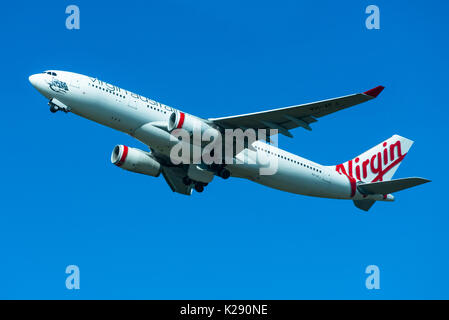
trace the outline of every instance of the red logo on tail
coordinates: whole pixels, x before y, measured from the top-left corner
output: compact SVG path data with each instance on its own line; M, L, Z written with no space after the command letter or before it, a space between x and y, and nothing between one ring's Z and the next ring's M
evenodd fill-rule
M358 181L364 181L368 176L368 170L375 175L371 182L383 181L383 176L394 167L402 161L407 153L402 154L401 145L401 141L399 140L388 147L387 142L383 142L383 150L366 159L361 159L358 157L353 160L348 161L348 173L343 163L336 166L336 171L347 176L350 180L355 179Z

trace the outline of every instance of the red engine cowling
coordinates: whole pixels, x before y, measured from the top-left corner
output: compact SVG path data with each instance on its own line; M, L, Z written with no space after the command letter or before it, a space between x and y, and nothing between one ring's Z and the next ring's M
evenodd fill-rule
M168 122L168 129L170 132L176 129L183 129L193 135L194 130L198 130L203 135L207 130L210 136L216 136L220 134L218 130L209 125L206 121L202 119L183 112L173 112L170 116Z
M161 171L161 167L160 163L153 158L150 153L135 148L131 148L127 146L121 145L115 146L111 155L111 162L121 168L130 171L147 175L157 177Z

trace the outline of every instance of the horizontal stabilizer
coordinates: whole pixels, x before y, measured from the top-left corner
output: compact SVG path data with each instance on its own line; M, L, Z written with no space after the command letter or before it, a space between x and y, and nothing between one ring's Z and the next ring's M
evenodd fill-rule
M429 182L431 181L427 179L414 177L415 178L406 178L387 181L370 183L360 184L359 183L358 187L361 192L365 194L382 194L384 195L396 192L413 187Z
M372 206L375 202L375 200L354 200L354 205L358 208L365 211L368 211Z

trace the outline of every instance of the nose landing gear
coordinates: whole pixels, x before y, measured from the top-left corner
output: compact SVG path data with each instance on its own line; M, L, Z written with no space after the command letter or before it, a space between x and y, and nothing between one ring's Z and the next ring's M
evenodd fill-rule
M68 113L70 110L70 108L58 100L53 98L53 99L50 100L48 104L50 107L50 112L55 113L58 111L63 111L64 113Z
M58 106L54 105L50 105L50 111L51 113L55 113L60 110L61 110Z

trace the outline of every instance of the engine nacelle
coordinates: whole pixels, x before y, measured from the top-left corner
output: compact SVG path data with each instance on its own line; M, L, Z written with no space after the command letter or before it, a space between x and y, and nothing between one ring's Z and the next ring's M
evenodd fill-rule
M150 153L134 148L132 148L122 145L115 146L111 155L111 162L121 168L130 171L147 175L157 177L161 171L161 167L160 163L153 158Z
M192 134L194 133L194 130L198 130L203 135L207 130L209 135L215 137L221 134L219 131L208 124L203 120L186 113L178 111L180 112L173 112L170 116L168 122L168 129L170 132L176 129L183 129Z

